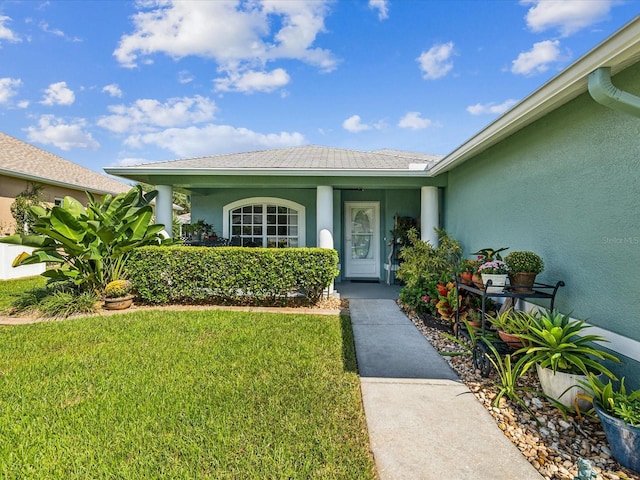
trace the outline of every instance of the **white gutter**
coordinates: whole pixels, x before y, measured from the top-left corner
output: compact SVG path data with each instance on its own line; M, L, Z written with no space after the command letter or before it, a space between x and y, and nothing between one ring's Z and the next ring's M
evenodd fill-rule
M424 170L372 169L335 169L331 170L325 169L304 169L282 168L179 168L118 167L105 167L104 171L112 175L124 176L131 175L178 175L183 176L187 175L246 176L289 176L293 177L304 176L333 176L354 177L359 176L382 177L406 177L413 178L417 176L431 176L429 171Z
M436 175L447 171L480 153L521 129L587 91L587 78L590 73L603 66L611 66L616 73L640 60L640 16L638 16L566 69L523 100L444 158L430 169L430 174Z

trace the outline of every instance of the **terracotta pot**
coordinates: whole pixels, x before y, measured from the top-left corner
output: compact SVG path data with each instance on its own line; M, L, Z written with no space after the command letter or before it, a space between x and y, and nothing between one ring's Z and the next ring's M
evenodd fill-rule
M484 284L480 275L474 273L472 276L472 281L473 283L476 287L477 288L481 290L484 290Z
M533 287L537 274L528 272L517 272L519 273L510 274L509 277L511 285L517 288L513 288L513 292L518 293L533 293Z
M128 296L113 298L104 298L104 308L110 310L121 310L129 308L132 304L135 297L135 295L128 295Z
M510 348L515 349L523 348L523 344L520 338L514 335L505 332L501 330L498 330L498 334L502 341L506 343Z
M473 281L473 274L470 272L463 272L460 274L461 282L464 284L468 285L472 285Z

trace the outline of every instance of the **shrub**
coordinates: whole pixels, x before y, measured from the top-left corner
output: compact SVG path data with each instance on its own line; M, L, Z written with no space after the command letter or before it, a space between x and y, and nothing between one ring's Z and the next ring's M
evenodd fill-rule
M169 247L142 247L132 252L129 264L130 277L139 298L146 302L154 304L212 302L221 303L284 304L295 294L303 296L308 302L315 303L337 275L338 254L335 250L316 248L302 248L280 249L236 247L197 247L173 246Z
M97 295L93 292L89 291L80 291L70 283L57 283L57 284L28 290L22 293L12 304L11 309L11 313L26 313L40 316L51 317L67 317L75 314L90 313L97 311L96 303L98 299Z
M132 283L128 280L120 279L122 280L115 280L107 284L105 288L104 293L105 297L110 298L117 298L122 297L127 295L131 292L133 287Z
M421 301L425 297L438 299L437 283L442 283L446 284L451 281L455 273L460 270L462 262L462 249L458 242L449 236L445 230L436 229L439 241L437 247L419 239L416 230L411 230L408 234L410 245L404 247L400 252L399 256L402 261L397 272L397 278L404 281L405 285L401 291L400 296L401 301L409 300L408 305L420 311L428 311L433 314L436 308L433 303Z

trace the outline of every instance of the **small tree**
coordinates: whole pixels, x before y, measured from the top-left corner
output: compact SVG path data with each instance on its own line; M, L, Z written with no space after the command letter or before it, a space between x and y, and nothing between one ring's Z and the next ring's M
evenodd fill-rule
M25 190L18 194L15 199L10 208L11 213L16 223L15 233L27 235L33 233L32 226L37 220L30 208L34 206L43 207L43 192L44 186L40 184L29 182Z
M31 206L31 212L37 219L32 228L36 235L15 235L0 240L4 243L18 244L36 248L32 254L23 253L14 260L14 266L47 262L59 265L43 273L51 282L72 281L79 289L100 292L108 282L126 277L125 267L127 259L134 248L146 245L170 244L174 242L161 236L164 225L152 224L153 211L149 204L158 192L143 193L139 186L115 197L107 195L98 201L88 192L89 202L86 208L73 197L65 197L61 206L55 206L49 210L36 206Z

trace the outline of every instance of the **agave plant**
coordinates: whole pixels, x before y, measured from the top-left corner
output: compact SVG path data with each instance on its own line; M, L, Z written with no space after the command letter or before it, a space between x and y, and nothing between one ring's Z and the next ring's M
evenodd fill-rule
M616 362L621 362L618 358L594 346L592 342L607 342L604 338L598 335L586 335L582 333L588 328L583 321L570 319L569 314L563 315L556 311L545 310L541 313L535 314L528 314L529 322L522 323L526 326L526 331L518 335L528 345L515 353L525 353L526 361L523 368L526 372L531 366L537 363L544 368L550 368L554 373L558 371L569 373L587 375L591 372L604 374L611 378L615 378L611 371L596 360L608 360Z
M50 282L71 281L81 290L101 291L105 284L125 276L125 265L130 252L138 246L173 243L161 235L163 225L151 224L153 212L149 203L157 195L156 191L145 194L139 186L116 196L107 195L98 201L88 192L89 201L87 208L73 197L65 197L61 206L54 206L50 210L37 206L31 207L31 211L38 218L32 228L36 235L5 237L1 242L36 247L32 254L23 253L14 260L14 266L47 262L58 265L47 270L43 275L49 278Z

